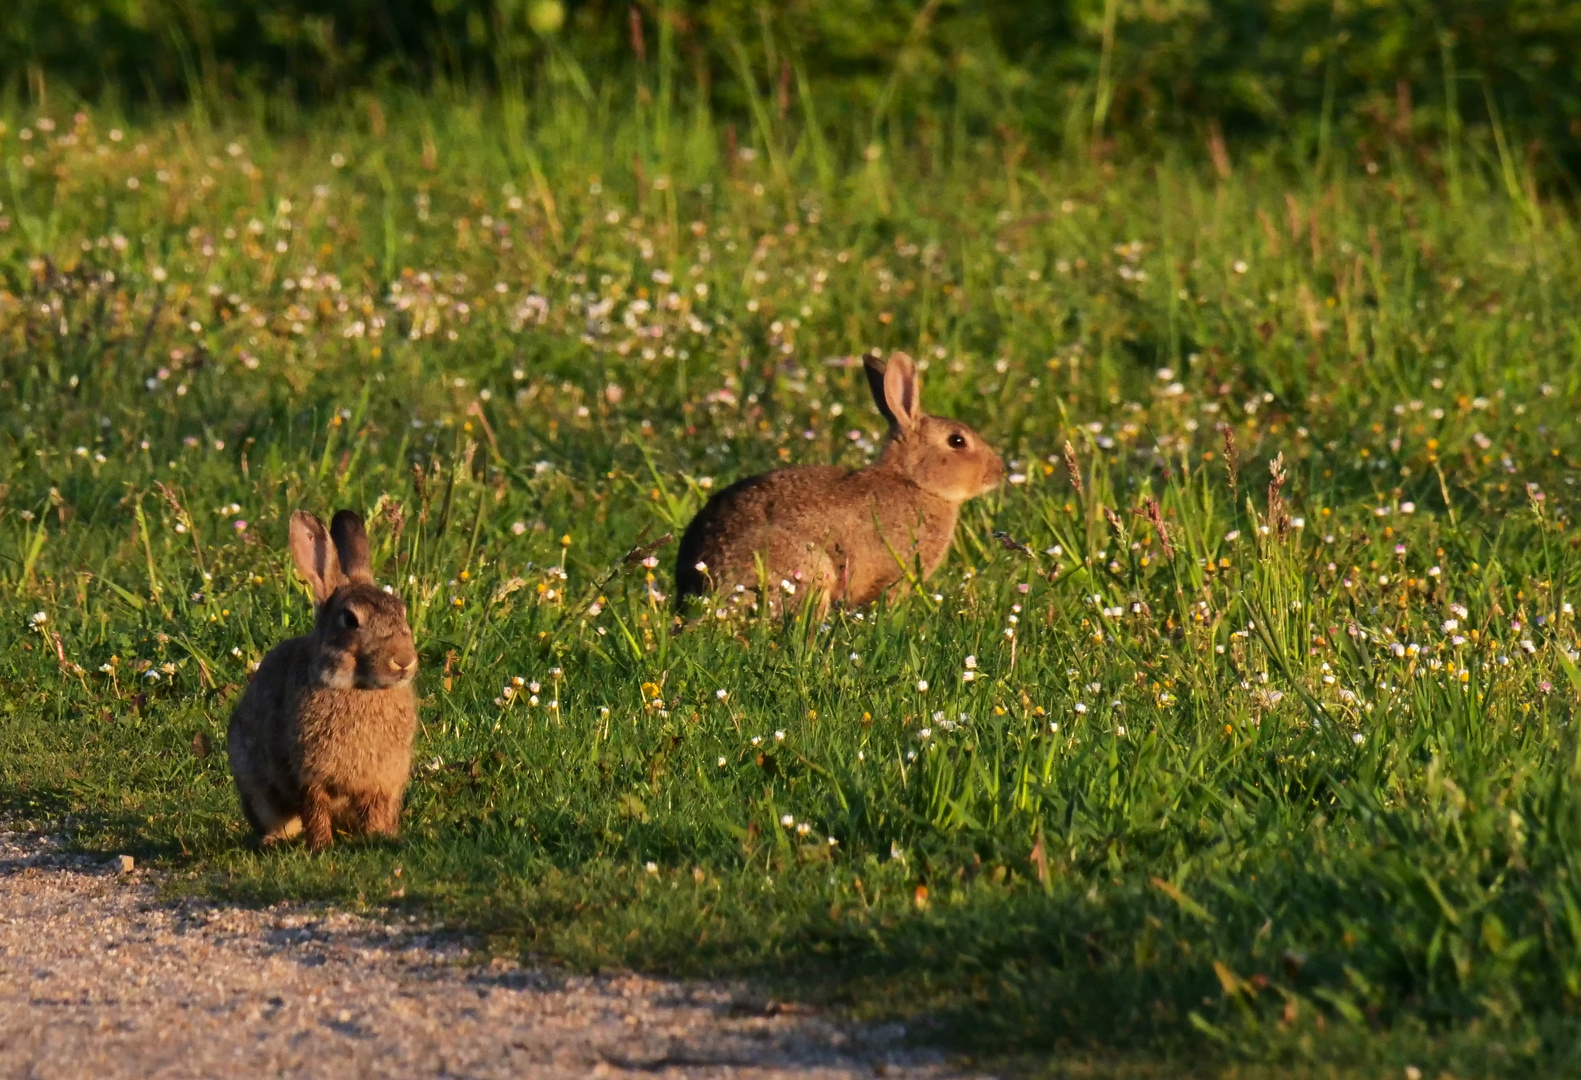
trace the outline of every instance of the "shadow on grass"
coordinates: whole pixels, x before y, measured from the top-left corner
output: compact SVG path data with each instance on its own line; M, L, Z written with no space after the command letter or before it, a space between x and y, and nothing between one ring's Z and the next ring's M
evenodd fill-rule
M142 861L162 861L168 864L190 858L191 852L181 839L166 828L151 828L147 817L134 809L114 809L88 791L66 786L0 783L0 810L14 826L63 835L75 850L92 856L130 854Z
M1376 883L1317 873L1290 859L1284 873L1259 875L1249 904L1231 905L1200 884L1194 890L1216 911L1194 914L1149 880L1115 880L1098 895L1083 878L1053 879L1047 891L1022 877L984 874L918 894L913 876L893 861L782 863L735 860L647 869L560 835L553 854L538 840L501 828L464 832L446 825L421 824L403 841L341 840L326 854L254 848L220 802L162 814L66 784L12 783L0 785L0 807L17 819L62 829L79 849L98 854L130 853L171 871L165 887L248 904L317 900L356 910L395 909L479 934L493 952L518 954L529 963L581 970L635 969L659 976L742 979L780 997L838 1007L863 1020L904 1020L913 1036L997 1068L1091 1076L1369 1075L1432 1064L1454 1076L1560 1074L1578 1063L1576 1036L1556 1010L1502 1028L1416 1000L1412 972L1369 969L1385 1009L1356 998L1352 1017L1324 1002L1323 993L1347 985L1346 958L1324 935L1346 919L1409 933L1413 912L1389 909ZM1298 971L1280 971L1281 948L1266 939L1262 911L1273 911L1312 943Z
M579 970L635 969L662 976L743 979L782 997L839 1007L864 1020L905 1021L916 1038L993 1065L1031 1071L1055 1062L1061 1075L1361 1075L1430 1064L1455 1076L1552 1074L1576 1063L1576 1034L1547 1011L1506 1025L1421 1000L1409 970L1375 971L1375 1000L1335 993L1351 984L1341 943L1326 938L1336 924L1368 912L1380 926L1392 918L1378 888L1312 874L1294 862L1282 879L1259 884L1256 902L1205 917L1188 913L1149 880L1118 882L1097 900L1082 881L1055 882L1047 892L1031 883L980 875L919 903L912 879L892 864L704 867L646 870L602 857L557 863L525 844L440 831L396 845L344 844L317 860L300 852L238 853L216 859L208 888L250 902L308 898L418 910L483 935L490 949ZM1264 906L1301 930L1314 945L1295 970L1280 973L1281 951L1261 925Z

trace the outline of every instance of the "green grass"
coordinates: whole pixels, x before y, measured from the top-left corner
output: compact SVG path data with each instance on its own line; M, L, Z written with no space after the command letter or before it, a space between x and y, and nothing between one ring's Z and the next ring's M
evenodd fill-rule
M1421 161L1406 152L1319 173L1276 150L1216 170L1194 160L1051 159L957 133L879 145L852 163L766 107L741 135L660 95L628 107L570 90L488 105L413 96L265 127L183 114L112 129L111 118L6 114L0 163L0 812L67 827L87 850L133 850L171 869L173 886L257 901L294 897L419 909L548 963L754 978L871 1016L915 1018L918 1034L983 1061L1071 1075L1554 1075L1581 1067L1581 741L1577 737L1575 410L1581 387L1581 260L1572 210L1533 197L1518 164L1474 143ZM711 487L786 461L863 463L881 426L852 358L872 346L923 357L925 404L976 425L1011 462L1015 483L968 506L950 559L922 596L818 624L704 618L682 630L670 621L670 544L651 570L626 552L680 530ZM342 843L322 857L251 849L224 764L225 718L253 662L311 617L282 545L291 510L367 512L379 576L407 596L424 663L417 761L400 844Z

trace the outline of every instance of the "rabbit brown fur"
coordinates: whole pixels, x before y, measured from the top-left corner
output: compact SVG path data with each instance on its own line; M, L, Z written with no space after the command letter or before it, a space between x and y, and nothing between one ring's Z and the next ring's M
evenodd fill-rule
M330 845L335 825L353 833L397 834L417 717L413 683L418 660L403 601L373 584L367 535L358 514L341 509L327 532L318 517L300 510L290 520L290 549L298 569L314 591L315 623L311 633L286 640L268 653L231 715L227 748L243 811L262 843L271 844L305 832L310 849L320 850Z
M688 526L680 545L676 574L678 599L714 591L751 598L764 583L770 595L761 598L771 610L778 602L799 603L812 595L823 610L834 601L857 607L873 601L920 569L923 578L935 571L948 553L961 504L996 487L1004 475L1003 463L975 431L961 422L923 413L917 371L909 355L894 352L887 363L873 355L864 362L873 398L890 424L886 445L876 461L854 472L834 467L793 467L743 479L712 497Z

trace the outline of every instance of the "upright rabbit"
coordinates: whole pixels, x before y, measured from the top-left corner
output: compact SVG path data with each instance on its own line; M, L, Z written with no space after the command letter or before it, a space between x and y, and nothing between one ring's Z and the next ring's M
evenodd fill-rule
M313 590L316 621L311 633L286 640L269 652L232 713L228 734L228 753L243 811L263 844L271 844L305 832L311 850L328 847L335 825L352 832L396 835L417 718L413 684L418 660L403 601L373 584L368 539L360 516L341 509L327 532L318 517L300 510L290 519L289 544L296 566Z
M876 404L889 423L888 439L877 461L857 471L818 466L787 468L741 480L712 497L688 526L680 545L676 573L678 598L715 591L747 597L755 596L761 583L770 594L761 598L771 609L781 602L796 604L813 595L823 609L834 601L857 607L871 602L919 569L926 578L945 560L961 504L996 487L1004 475L1002 460L964 423L923 413L917 371L910 356L894 352L887 363L874 354L866 359L865 369Z

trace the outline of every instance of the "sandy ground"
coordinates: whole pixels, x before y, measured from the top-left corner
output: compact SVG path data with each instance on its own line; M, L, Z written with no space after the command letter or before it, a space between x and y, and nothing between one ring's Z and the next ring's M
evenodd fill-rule
M627 976L582 978L551 975L500 962L469 965L466 942L404 923L390 925L325 909L281 905L264 910L159 898L149 874L66 853L51 839L0 831L0 1078L373 1077L529 1077L651 1075L683 1077L957 1076L940 1056L906 1046L902 1029L849 1026L805 1009L778 1008L737 988Z

